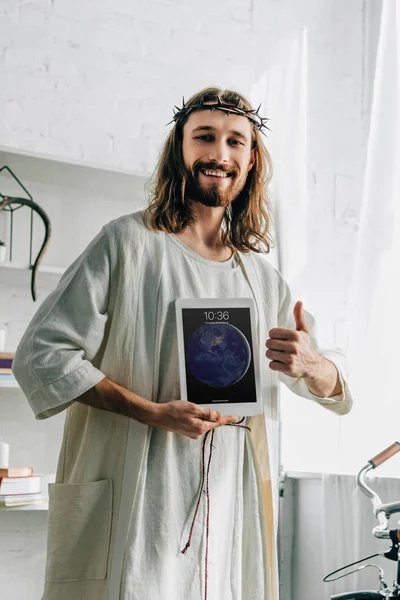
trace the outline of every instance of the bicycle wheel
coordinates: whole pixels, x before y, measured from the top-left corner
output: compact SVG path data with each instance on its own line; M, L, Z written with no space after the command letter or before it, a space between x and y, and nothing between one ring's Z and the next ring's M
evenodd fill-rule
M331 596L331 600L383 600L383 596L378 592L370 590L365 590L363 591L358 591L342 593Z

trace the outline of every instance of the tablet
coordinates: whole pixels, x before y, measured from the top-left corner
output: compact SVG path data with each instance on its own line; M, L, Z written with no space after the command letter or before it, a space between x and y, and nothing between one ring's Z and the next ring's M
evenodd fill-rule
M207 408L214 408L224 415L250 416L262 414L262 404L260 394L260 372L259 355L257 349L256 322L256 307L253 298L208 298L194 299L180 298L175 301L176 313L181 398Z

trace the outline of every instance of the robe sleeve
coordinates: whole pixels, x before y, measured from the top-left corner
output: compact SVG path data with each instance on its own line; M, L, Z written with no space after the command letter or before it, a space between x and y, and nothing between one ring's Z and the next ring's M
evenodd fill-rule
M279 373L279 378L293 393L316 402L325 408L339 415L347 414L351 409L353 402L347 381L348 377L347 368L347 362L343 353L337 348L330 348L325 345L321 345L320 337L318 334L315 319L310 312L303 310L306 321L312 342L317 351L336 366L342 387L342 395L325 398L314 395L308 388L303 378L296 379L284 374ZM290 289L288 285L280 275L280 303L278 319L278 327L290 329L296 329L293 313L294 303Z
M13 372L37 419L44 419L54 415L65 409L79 396L100 382L106 376L92 364L101 346L106 326L111 274L111 252L106 230L104 227L84 251L64 273L56 289L49 294L42 303L29 324L17 348L13 362Z

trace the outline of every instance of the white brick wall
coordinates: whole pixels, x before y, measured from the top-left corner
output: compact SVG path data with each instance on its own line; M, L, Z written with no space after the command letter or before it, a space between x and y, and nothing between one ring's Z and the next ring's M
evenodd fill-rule
M268 71L270 64L279 65L280 51L292 33L307 27L309 44L308 81L308 187L310 202L307 238L309 259L301 280L311 307L323 325L331 323L338 343L346 342L347 299L359 216L374 53L381 0L219 0L129 0L0 0L0 147L97 165L104 170L97 174L105 177L104 169L122 169L144 174L152 171L175 105L205 85L231 86L247 94ZM51 185L29 176L30 189L52 215L55 233L47 258L48 264L65 266L92 236L96 227L120 213L134 211L140 196L114 198L109 185L105 196L99 195L100 184L88 188L83 181L72 190L65 172L75 184L75 176L66 168L63 178L51 165L48 175L56 173ZM3 600L38 600L44 567L45 515L21 512L11 516L0 512L0 585ZM12 461L26 463L32 459L36 470L54 471L63 416L36 423L19 392L0 392L0 434L12 438ZM0 323L8 322L10 350L14 348L36 306L30 301L28 288L0 281ZM305 431L314 407L310 407L302 426ZM299 433L288 429L285 434L294 438ZM0 236L6 222L0 217ZM25 168L15 173L24 179ZM274 118L266 106L263 113Z
M1 25L0 86L0 103L3 109L0 124L0 139L5 146L49 154L65 159L72 158L94 163L146 172L152 169L160 143L168 130L165 126L172 118L172 107L202 86L212 84L233 85L247 92L256 76L259 60L255 59L256 41L260 41L261 23L255 21L255 9L251 0L239 0L215 2L122 1L28 1L2 0L0 4ZM262 41L257 47L259 51L267 45Z

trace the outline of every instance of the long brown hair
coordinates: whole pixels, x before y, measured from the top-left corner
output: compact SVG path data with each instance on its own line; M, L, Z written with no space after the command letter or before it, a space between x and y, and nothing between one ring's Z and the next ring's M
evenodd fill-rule
M273 242L270 232L272 217L271 205L267 188L272 176L272 162L269 154L262 142L261 133L252 122L252 149L255 149L255 163L249 173L245 184L239 195L226 209L222 224L222 244L246 253L252 250L258 253L269 252ZM177 119L161 151L159 160L150 182L150 203L144 214L144 222L150 229L164 231L168 233L178 233L194 222L196 218L192 211L190 202L185 202L186 172L182 152L183 128L187 118ZM217 87L209 87L192 96L184 105L189 106L205 101L216 100L218 94L223 102L251 110L252 106L244 96L232 90L223 90ZM267 250L260 247L263 243Z

